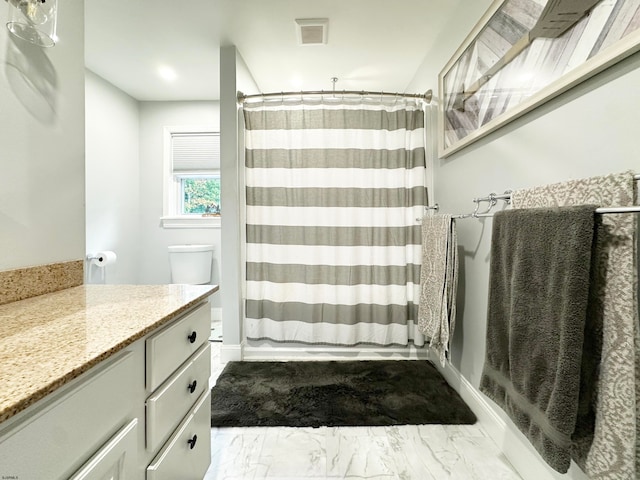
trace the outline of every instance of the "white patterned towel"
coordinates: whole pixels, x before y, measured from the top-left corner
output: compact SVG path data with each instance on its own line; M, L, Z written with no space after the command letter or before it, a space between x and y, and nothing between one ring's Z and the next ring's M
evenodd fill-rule
M457 240L454 222L451 215L445 214L425 215L422 221L422 263L420 279L420 294L418 314L418 328L429 341L429 345L437 352L440 363L444 366L455 324L455 303L457 287L458 258L457 253Z

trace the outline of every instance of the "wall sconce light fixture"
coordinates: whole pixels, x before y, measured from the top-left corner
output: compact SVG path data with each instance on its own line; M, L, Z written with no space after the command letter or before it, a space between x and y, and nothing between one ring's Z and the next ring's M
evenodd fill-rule
M57 40L56 32L57 18L57 8L58 0L6 0L9 4L10 13L7 25L8 30L14 35L33 44L43 47L50 47L54 46Z

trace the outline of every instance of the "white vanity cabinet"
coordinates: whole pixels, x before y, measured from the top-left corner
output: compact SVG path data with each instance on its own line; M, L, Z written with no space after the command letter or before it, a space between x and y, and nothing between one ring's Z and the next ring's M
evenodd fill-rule
M126 461L114 460L121 472L115 479L138 479L140 468L137 460L130 462L128 456L136 456L139 438L136 426L141 409L132 400L140 397L144 392L141 383L143 376L143 344L134 344L129 348L116 354L58 390L19 415L2 424L0 432L0 478L15 478L21 480L48 480L105 478L91 475L91 468L96 472L112 460L113 453L101 461L95 460L93 466L86 468L86 474L75 473L83 469L83 465L112 441L119 439L118 434L124 433L125 438L117 448L113 445L112 450L127 448Z
M70 478L70 480L123 480L136 478L136 474L138 461L137 440L137 419L133 419L106 443L79 471Z
M210 393L208 388L211 371L211 354L208 340L211 326L210 310L206 304L146 339L146 367L147 389L150 393L146 400L146 448L154 457L147 469L146 480L202 480L210 464Z
M0 478L25 480L202 480L210 463L210 343L210 305L205 299L217 286L114 286L104 290L84 287L69 292L65 297L78 296L80 301L66 302L72 312L65 316L55 315L55 294L42 299L0 307L0 318L6 310L5 318L16 318L16 331L24 323L15 312L20 312L26 319L41 318L46 322L33 325L33 336L60 318L59 336L74 334L72 341L60 340L41 345L37 355L14 347L12 336L0 338L0 347L17 352L11 356L5 356L0 368L0 406L9 404L7 399L22 398L30 402L0 424ZM119 302L119 292L134 293L139 299ZM20 397L16 384L32 393L33 397ZM42 385L32 380L35 372L44 372ZM43 308L31 312L25 308L43 302ZM15 338L18 346L25 336L21 331ZM42 310L54 312L50 319L42 314ZM38 344L33 342L32 349L38 349ZM92 351L103 352L96 357ZM67 364L76 366L67 370Z

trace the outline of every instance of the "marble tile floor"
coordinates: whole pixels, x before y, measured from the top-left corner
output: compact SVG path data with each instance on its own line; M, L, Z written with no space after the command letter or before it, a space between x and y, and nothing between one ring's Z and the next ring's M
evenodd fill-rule
M331 427L309 428L271 427L232 428L213 428L211 432L212 462L204 480L306 480L310 479L389 480L522 480L481 426L477 424L468 426L419 425L384 427ZM212 341L212 379L216 379L224 367L220 362L220 343Z
M222 342L222 325L221 321L212 321L211 326L211 332L209 340L213 342Z

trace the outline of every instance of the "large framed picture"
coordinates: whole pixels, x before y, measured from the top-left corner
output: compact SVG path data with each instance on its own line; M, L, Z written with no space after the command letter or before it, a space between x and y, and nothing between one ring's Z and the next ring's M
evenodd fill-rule
M446 157L610 66L640 49L640 0L496 0L475 27L439 75L439 99L438 144L440 157Z

